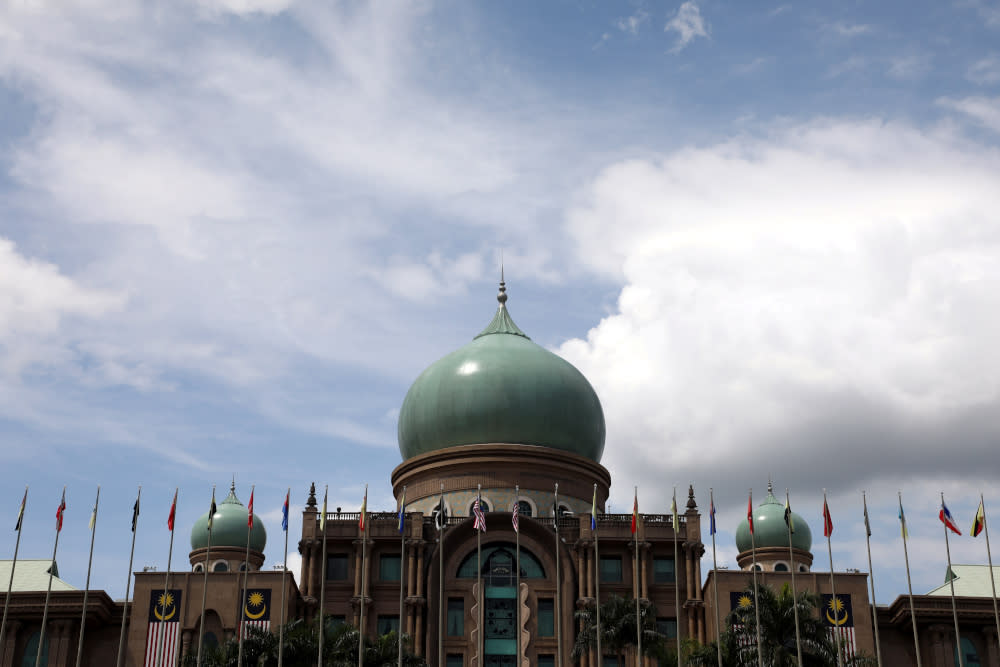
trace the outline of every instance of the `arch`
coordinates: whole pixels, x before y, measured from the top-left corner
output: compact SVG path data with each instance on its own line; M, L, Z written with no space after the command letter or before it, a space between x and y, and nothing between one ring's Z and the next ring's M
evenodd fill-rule
M976 647L972 640L968 637L962 635L960 644L963 660L963 664L969 667L980 667L981 663ZM955 664L959 664L959 658L958 651L956 648L955 655Z
M211 572L228 572L230 568L228 562L224 560L216 560L212 565Z
M480 504L483 512L488 513L492 511L493 503L485 496L480 499ZM473 516L473 508L476 500L475 498L469 502L467 510L467 516Z
M482 549L482 576L500 579L514 579L514 565L516 557L516 546L510 543L503 542L484 545ZM521 578L545 578L544 569L539 559L532 553L523 547L520 550L520 562ZM464 558L458 569L457 578L477 578L477 552L473 550Z
M801 563L798 567L798 571L801 572L805 573L809 571L807 566Z
M534 503L531 499L524 497L519 497L517 501L518 505L518 512L520 516L532 517L537 515L537 510Z
M774 563L773 572L786 572L790 571L787 563L781 561Z
M204 563L200 562L193 565L193 572L198 573L203 572L204 570Z
M24 650L21 663L22 667L35 667L40 637L40 631L36 631L29 638ZM43 667L47 667L50 641L46 636L42 649L40 665Z
M570 505L564 502L559 502L558 509L559 516L561 517L568 514L573 516L574 512Z

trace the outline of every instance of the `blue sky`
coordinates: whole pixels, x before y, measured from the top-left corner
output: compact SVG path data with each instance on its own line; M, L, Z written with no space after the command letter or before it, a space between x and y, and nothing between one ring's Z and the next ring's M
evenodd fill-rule
M103 485L93 584L121 596L128 560L128 521L137 486L144 486L137 565L166 566L166 515L174 488L180 486L176 563L186 563L188 526L207 509L211 486L235 482L245 503L252 483L270 533L268 564L282 560L277 514L287 486L299 511L311 482L330 486L331 506L357 507L368 482L372 507L393 507L388 477L399 461L394 422L407 387L424 367L474 336L492 317L500 251L504 253L512 314L522 330L576 364L597 388L609 422L605 462L613 474L612 509L625 509L636 483L644 511L666 511L673 486L693 483L703 510L713 487L722 527L736 526L750 486L761 499L769 475L819 535L822 489L835 512L835 567L866 569L860 495L867 488L876 536L873 551L880 603L905 590L895 504L902 489L911 525L915 590L929 591L944 577L944 548L936 509L941 491L963 524L971 522L980 489L997 503L1000 263L1000 5L994 2L864 3L341 3L247 0L129 3L95 0L67 2L5 2L0 19L0 461L8 472L11 521L25 483L31 486L21 554L39 559L51 552L53 514L64 484L69 508L58 562L65 579L82 586L86 571L87 521L97 484ZM956 562L985 563L984 544L964 538L952 547ZM736 566L731 529L719 533L719 561Z

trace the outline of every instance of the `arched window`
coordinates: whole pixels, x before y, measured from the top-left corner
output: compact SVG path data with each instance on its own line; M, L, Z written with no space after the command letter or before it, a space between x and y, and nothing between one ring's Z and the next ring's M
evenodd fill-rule
M806 565L800 564L798 568L798 571L803 573L808 572L808 569Z
M218 639L214 632L208 631L204 635L204 645L209 648L213 648L219 645Z
M202 563L196 563L193 567L193 571L197 573L198 572L203 572L204 570L204 564Z
M26 645L21 663L23 667L35 667L40 637L40 632L35 632L29 639ZM48 663L48 656L49 640L46 636L41 655L41 660L39 664L43 667L47 667Z
M530 502L526 500L518 500L518 512L520 516L524 516L529 517L533 516L533 508Z
M483 512L486 513L490 512L491 510L489 502L485 498L480 500L480 506ZM469 505L468 516L473 516L473 508L475 503L474 499Z
M229 566L227 562L220 560L213 564L212 569L213 572L225 572L229 571Z
M482 575L490 581L492 585L513 585L515 577L514 567L516 556L516 548L514 544L506 543L494 543L482 547ZM521 578L544 578L545 574L541 564L535 556L528 550L521 548L520 553ZM476 578L477 554L474 549L463 561L459 568L458 573L458 578Z
M981 663L974 643L967 637L962 636L960 644L964 661L964 665L968 667L980 667ZM959 664L958 654L956 650L955 659L955 664Z
M752 565L750 569L752 571L763 571L762 565L758 563L753 565Z
M779 562L774 565L774 572L788 572L789 570L788 565L782 562Z

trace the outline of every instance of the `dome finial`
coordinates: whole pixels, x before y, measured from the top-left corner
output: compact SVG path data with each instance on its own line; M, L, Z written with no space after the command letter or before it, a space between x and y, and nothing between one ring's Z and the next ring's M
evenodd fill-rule
M504 272L502 256L501 254L501 279L499 285L499 291L497 297L498 302L500 303L501 307L503 307L508 298L506 294L506 289L504 277Z
M235 474L233 474L232 479L231 486L230 490L231 494L235 495Z

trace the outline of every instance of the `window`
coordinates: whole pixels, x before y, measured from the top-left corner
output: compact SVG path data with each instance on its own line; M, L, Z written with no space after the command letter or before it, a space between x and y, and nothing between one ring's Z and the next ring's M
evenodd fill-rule
M379 636L385 635L395 631L398 635L399 627L399 615L379 615L377 618L377 632Z
M380 557L379 564L379 577L381 581L399 581L401 572L401 559L399 555L393 554L385 554Z
M619 665L618 658L615 656L610 656L604 655L602 663L602 667L618 667Z
M459 637L464 636L464 621L465 611L463 598L449 598L447 610L447 636Z
M656 620L656 628L659 633L670 639L675 639L677 636L677 626L676 619L659 617Z
M35 632L29 639L25 647L24 654L22 661L22 667L35 667L40 637L40 632ZM48 659L49 639L46 637L41 654L41 658L40 665L44 667L48 666Z
M808 572L808 568L804 565L801 565L800 563L798 570L800 572Z
M346 624L346 616L342 615L326 615L326 624L328 628L336 628Z
M555 655L540 655L537 659L537 663L538 667L555 667Z
M209 648L214 648L218 646L219 642L217 637L214 632L209 631L204 634L204 645Z
M524 516L529 517L533 516L533 510L531 505L528 501L524 500L518 500L518 512L520 516Z
M348 580L348 556L345 554L335 554L328 557L327 564L326 579L336 581Z
M540 637L549 637L554 636L555 632L554 627L554 600L551 598L542 598L538 600L538 633Z
M246 561L240 563L239 567L239 571L242 572L247 570L248 569L248 565Z
M789 570L788 566L784 563L779 562L775 564L774 569L775 572L788 572Z
M202 563L198 563L194 565L193 570L196 573L205 571L204 570L204 564Z
M487 513L491 511L489 503L483 498L480 502L480 506L483 512ZM468 515L473 517L473 509L475 502L474 500L469 506L469 510Z
M225 572L229 571L229 564L225 561L217 561L212 567L212 572Z
M483 577L502 577L505 567L509 579L514 578L513 563L516 558L516 546L512 543L493 543L482 547ZM539 560L529 551L523 546L520 551L521 578L545 578L545 573ZM478 561L476 549L472 549L459 567L458 578L476 578L477 574L476 569ZM512 580L511 583L502 585L514 585Z
M603 557L600 558L600 581L603 583L617 583L622 581L622 558L619 556L613 556Z
M675 564L673 558L658 557L654 557L653 564L653 579L655 584L668 583L674 583L676 579L675 570Z
M448 654L446 661L446 667L464 667L464 659L463 655L459 654Z

